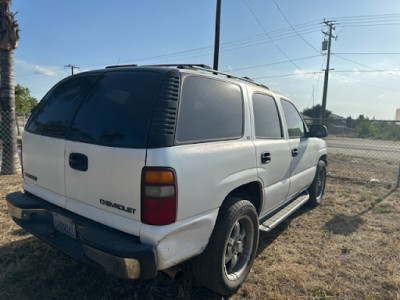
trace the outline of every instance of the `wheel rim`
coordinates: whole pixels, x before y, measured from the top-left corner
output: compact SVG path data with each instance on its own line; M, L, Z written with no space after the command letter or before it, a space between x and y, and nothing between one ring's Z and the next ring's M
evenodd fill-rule
M225 275L229 280L233 281L238 279L242 276L250 262L254 239L254 228L253 224L251 220L248 216L243 216L235 222L231 230L231 232L227 240L223 259Z
M322 197L325 186L325 176L326 178L325 170L326 169L322 168L321 169L318 173L316 188L316 194L318 199Z

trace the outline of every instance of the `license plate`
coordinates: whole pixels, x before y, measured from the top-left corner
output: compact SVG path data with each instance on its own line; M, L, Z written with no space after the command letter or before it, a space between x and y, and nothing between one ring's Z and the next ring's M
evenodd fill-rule
M75 223L71 220L63 216L53 213L54 228L58 231L67 235L75 239L76 239L76 230Z

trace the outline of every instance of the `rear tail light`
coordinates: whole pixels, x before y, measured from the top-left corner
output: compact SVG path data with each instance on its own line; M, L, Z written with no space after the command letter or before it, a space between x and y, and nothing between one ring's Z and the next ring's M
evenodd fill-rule
M146 167L142 170L141 193L141 222L152 225L164 225L172 223L176 221L177 197L177 188L175 171L171 168Z

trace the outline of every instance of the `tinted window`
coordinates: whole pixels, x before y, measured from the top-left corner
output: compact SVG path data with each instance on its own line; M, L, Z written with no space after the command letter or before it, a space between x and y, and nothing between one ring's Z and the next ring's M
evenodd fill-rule
M304 136L304 126L303 121L300 115L294 105L288 101L282 99L281 103L282 105L288 128L289 137L297 137Z
M201 141L223 139L238 138L242 136L243 126L243 113L242 96L240 87L236 85L218 80L194 76L190 76L185 79L183 83L179 113L178 125L176 138L178 142Z
M71 120L83 99L99 75L92 74L92 75L70 77L54 87L42 100L39 104L37 110L33 115L26 127L27 131L49 136L58 137L64 137L70 125Z
M270 96L265 95L261 94L253 94L253 106L254 116L255 130L256 138L281 138L282 136L280 119L274 99Z
M146 147L147 130L155 95L158 89L158 85L160 78L160 74L155 72L148 72L120 71L105 73L96 84L95 88L84 102L78 112L72 124L68 139L90 143L113 146L126 147Z

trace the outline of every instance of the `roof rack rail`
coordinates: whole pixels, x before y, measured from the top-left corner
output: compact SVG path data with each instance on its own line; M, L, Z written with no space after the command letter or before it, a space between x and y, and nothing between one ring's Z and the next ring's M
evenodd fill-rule
M116 65L106 66L106 69L116 68L129 67L136 67L139 65L135 64L130 64L128 65Z
M183 69L188 68L200 68L212 70L213 69L209 66L204 64L158 64L154 65L145 65L143 66L160 67L175 67Z
M198 68L196 69L201 69L199 70L210 72L216 75L223 75L227 77L227 78L231 78L236 79L250 83L263 87L269 90L270 89L266 86L262 84L256 83L255 81L248 77L239 77L225 72L217 71L219 70L208 69Z
M255 81L248 77L240 77L224 72L212 69L210 66L203 64L157 64L153 65L141 65L141 67L175 67L179 69L196 69L198 70L212 73L216 75L223 75L229 78L241 80L250 83L269 89L268 87L262 84L256 83ZM107 66L106 69L112 68L127 67L135 67L139 66L136 64L131 64L129 65L119 65Z
M252 82L254 82L254 80L246 76L243 77L243 78Z

